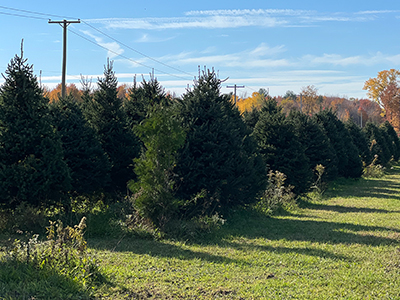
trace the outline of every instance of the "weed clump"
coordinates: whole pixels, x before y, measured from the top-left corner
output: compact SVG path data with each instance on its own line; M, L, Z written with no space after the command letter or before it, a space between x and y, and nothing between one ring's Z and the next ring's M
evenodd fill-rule
M7 279L8 283L5 288L14 290L5 291L10 295L16 291L11 287L26 285L29 290L28 294L33 295L44 292L48 284L47 279L56 277L63 278L60 282L68 282L67 287L79 286L79 289L85 294L90 293L92 287L95 283L105 281L98 267L96 259L91 256L87 250L87 244L83 236L86 228L86 219L84 216L78 225L65 227L61 221L50 221L50 225L47 229L47 235L46 240L40 242L38 233L34 235L26 241L17 239L4 251L4 255L0 257L0 264L3 270L0 273L0 282L6 277L7 269L15 275L11 279ZM42 287L40 288L30 284L31 281L42 281ZM17 270L29 270L24 274L16 275ZM16 282L12 282L14 277Z
M381 177L385 176L385 167L378 163L378 155L375 154L373 161L368 165L365 167L364 168L363 173L363 177L366 178L383 178Z
M297 206L296 201L295 195L292 190L293 190L293 186L289 185L285 185L286 177L284 173L277 171L270 171L268 174L268 183L267 188L263 194L260 200L256 203L255 207L259 210L270 215L281 210L291 210Z

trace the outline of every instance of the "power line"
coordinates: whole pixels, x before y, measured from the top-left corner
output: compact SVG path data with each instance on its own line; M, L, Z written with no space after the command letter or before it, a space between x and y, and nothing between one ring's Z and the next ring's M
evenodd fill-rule
M120 41L107 34L93 26L83 20L82 21L83 23L100 33L105 36L120 44L133 51L155 62L167 67L175 70L181 73L183 73L187 75L192 76L192 74L186 72L174 67L164 63L145 54L139 51Z
M38 15L54 17L61 18L67 18L64 16L62 16L50 14L38 12L36 12L28 10L18 9L9 7L1 6L0 7L1 9L5 9L10 10L21 12L32 14L36 14ZM68 18L73 19L78 19L73 17L68 17Z
M0 14L12 16L22 17L35 19L46 20L47 20L46 18L31 16L17 14L2 12L0 12Z
M169 65L151 57L141 52L118 40L109 35L97 28L91 25L83 20L81 22L96 31L110 39L139 54L155 62L164 66L172 69L180 73L185 74L191 76L190 81L194 76L189 73ZM15 11L45 16L61 18L65 19L65 16L62 16L44 13L27 10L12 8L10 7L0 6L1 9L5 9ZM79 34L69 29L72 32L82 38L93 43L94 44L110 52L114 53L123 58L145 67L153 69L153 68L142 63L137 62L131 59L117 53L105 47L93 42ZM0 12L0 14L4 14L9 15L21 17L40 19L46 19L44 18L29 16ZM155 69L158 72L178 78L187 80L186 79L176 75L170 74L170 73ZM79 19L74 17L67 17L73 19Z
M93 44L110 52L114 54L118 57L120 57L147 68L153 69L160 73L164 74L181 79L187 80L188 79L174 74L173 74L154 68L147 65L134 60L123 55L119 53L101 45L74 31L70 29L67 29L71 32L80 37Z

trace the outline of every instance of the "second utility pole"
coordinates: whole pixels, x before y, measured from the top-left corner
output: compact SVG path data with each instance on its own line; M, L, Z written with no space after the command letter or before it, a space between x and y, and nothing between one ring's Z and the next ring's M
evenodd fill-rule
M234 88L234 103L236 107L236 101L237 103L236 98L236 89L238 88L242 88L246 87L244 85L240 86L237 86L236 84L233 86L227 86L227 88Z
M63 27L63 55L62 72L62 76L61 95L63 99L66 95L66 67L67 43L67 26L72 23L80 23L80 20L74 21L68 21L64 19L63 21L53 21L49 20L48 23L56 23L60 24L61 27Z

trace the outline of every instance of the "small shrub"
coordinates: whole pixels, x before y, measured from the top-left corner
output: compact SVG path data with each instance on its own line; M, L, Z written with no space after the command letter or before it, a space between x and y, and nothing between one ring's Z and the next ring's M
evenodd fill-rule
M380 164L376 163L378 162L378 155L375 154L373 161L369 165L364 168L363 173L363 177L366 178L382 178L384 175L385 177L385 167L384 167Z
M294 186L285 186L286 176L285 174L278 171L270 171L268 175L268 185L266 190L260 200L256 205L256 209L257 209L268 214L272 214L280 210L289 210L295 208L296 206L295 194L292 191Z

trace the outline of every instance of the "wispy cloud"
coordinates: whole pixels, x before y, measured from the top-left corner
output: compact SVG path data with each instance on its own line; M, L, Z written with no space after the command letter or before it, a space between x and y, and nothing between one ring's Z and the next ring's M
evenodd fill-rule
M208 10L188 11L182 17L160 18L118 18L96 19L85 20L89 23L99 23L109 28L157 30L164 29L206 28L208 29L223 28L254 27L282 27L311 26L316 23L329 22L363 22L377 19L376 15L391 14L399 11L387 10L363 11L352 13L342 13L340 12L326 13L310 10L276 9L245 9L241 10Z
M120 45L116 42L104 42L103 38L97 36L88 31L82 30L81 31L82 33L86 35L95 40L97 44L109 50L108 51L107 57L109 57L111 59L116 57L124 53L124 49L122 49Z

